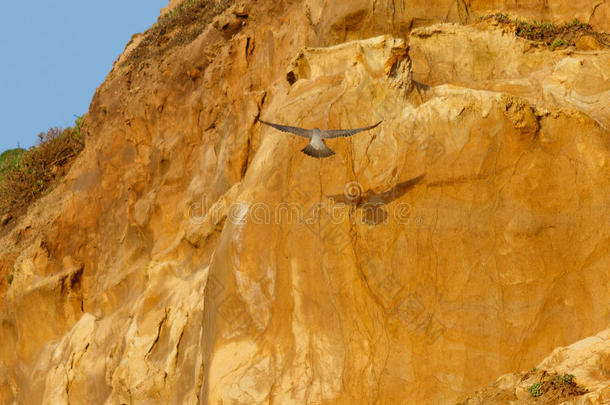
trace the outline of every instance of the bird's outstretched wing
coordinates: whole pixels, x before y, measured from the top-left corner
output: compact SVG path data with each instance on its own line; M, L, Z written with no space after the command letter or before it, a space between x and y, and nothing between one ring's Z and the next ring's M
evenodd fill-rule
M345 137L353 135L359 132L367 130L372 129L378 126L382 121L380 121L373 125L365 127L352 129L326 130L322 131L324 134L323 138L330 138Z
M306 138L310 138L311 134L311 131L303 128L282 125L268 122L259 119L258 122L259 121L264 124L275 128L281 131L295 134L296 135Z

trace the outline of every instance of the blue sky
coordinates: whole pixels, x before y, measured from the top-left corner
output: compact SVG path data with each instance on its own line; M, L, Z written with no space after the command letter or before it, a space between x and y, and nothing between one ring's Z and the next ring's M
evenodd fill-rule
M147 30L157 19L160 9L168 4L168 0L106 0L102 1L64 0L40 0L35 2L25 1L9 1L2 5L3 22L0 26L0 145L0 152L16 147L18 143L25 148L35 144L38 133L54 126L73 126L75 116L86 113L95 90L104 80L113 63L122 52L133 34Z

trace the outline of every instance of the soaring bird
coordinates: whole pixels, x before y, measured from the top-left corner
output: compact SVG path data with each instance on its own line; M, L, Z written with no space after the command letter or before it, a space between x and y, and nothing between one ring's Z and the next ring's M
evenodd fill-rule
M282 125L268 122L259 119L259 121L266 125L273 127L281 131L291 133L309 139L308 145L300 151L312 157L320 158L329 157L335 154L324 142L325 139L350 136L362 131L372 129L378 126L382 121L370 126L352 129L322 130L318 128L306 129L298 127Z

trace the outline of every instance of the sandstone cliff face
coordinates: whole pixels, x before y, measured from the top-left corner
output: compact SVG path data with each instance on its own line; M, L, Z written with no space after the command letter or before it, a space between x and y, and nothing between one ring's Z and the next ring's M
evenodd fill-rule
M557 348L535 368L526 373L513 373L502 376L496 382L462 403L471 405L478 404L504 404L508 403L539 404L603 404L610 403L610 386L608 382L610 375L610 330L606 329L598 334L574 343L567 347ZM564 380L570 381L573 391L576 384L587 386L589 392L574 397L569 394L568 384L556 377L550 379L562 384L554 384L564 389L553 392L549 392L534 398L527 389L540 380L549 380L548 375L565 376Z
M558 20L580 17L606 29L607 3L529 3L520 7L484 2L306 2L236 4L210 20L192 42L179 41L183 32L169 29L152 42L136 36L94 97L85 122L88 144L63 183L35 205L1 241L2 272L14 274L9 287L3 277L0 334L0 403L451 403L507 372L533 367L554 349L607 329L610 314L609 155L609 50L541 49L489 23L466 24L490 9ZM328 141L338 155L319 161L299 153L305 142L256 123L256 117L287 124L333 128L361 126L384 120L378 128L355 137ZM597 381L588 387L592 392L607 389ZM138 46L162 51L138 52Z

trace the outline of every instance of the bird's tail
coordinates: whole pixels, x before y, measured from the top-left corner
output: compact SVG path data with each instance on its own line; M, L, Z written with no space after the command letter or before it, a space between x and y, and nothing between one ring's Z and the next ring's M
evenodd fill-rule
M306 147L301 150L304 153L310 156L318 158L322 158L329 157L335 154L335 152L333 151L325 145L320 149L315 148L310 142Z

